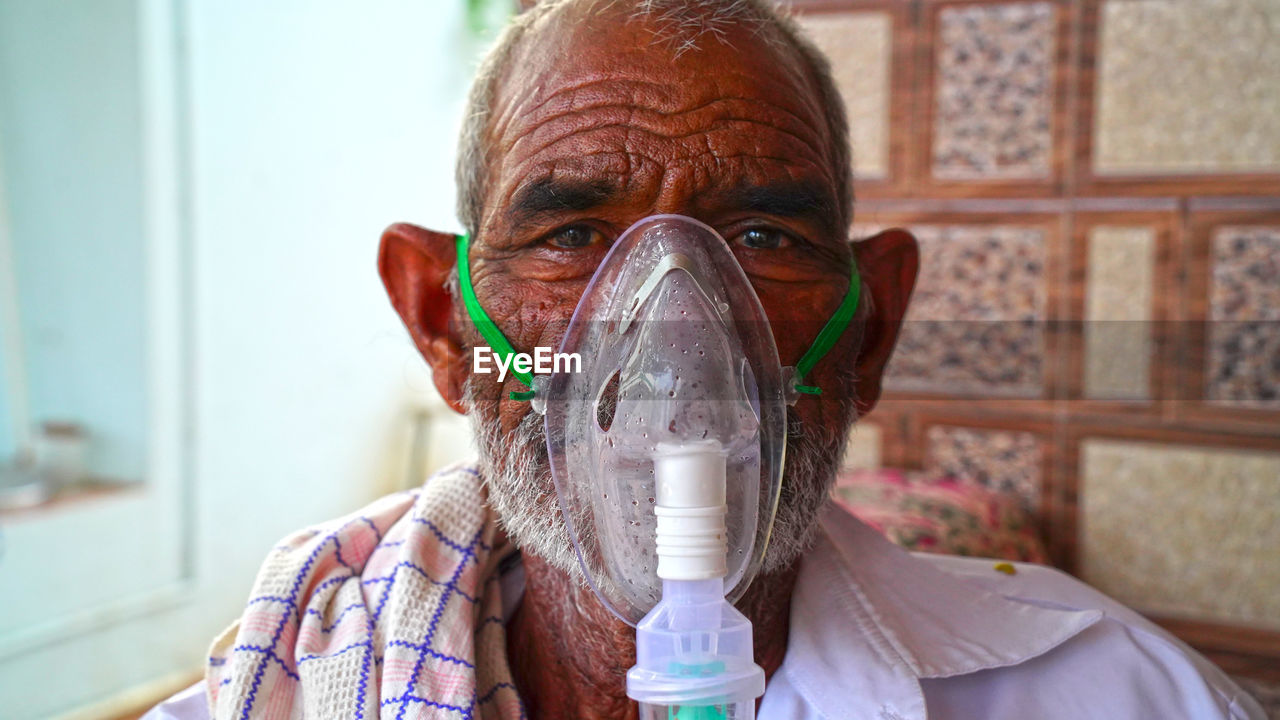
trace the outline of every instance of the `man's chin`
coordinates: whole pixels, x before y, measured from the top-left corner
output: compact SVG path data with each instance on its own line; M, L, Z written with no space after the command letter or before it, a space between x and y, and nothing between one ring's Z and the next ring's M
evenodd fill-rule
M508 537L520 550L537 556L551 566L573 576L580 572L578 556L566 525L551 476L541 416L529 411L511 432L503 433L496 412L496 402L491 408L475 405L468 387L468 407L480 452L481 472L489 494L489 501ZM762 559L760 572L772 574L788 569L811 548L818 533L818 514L827 501L845 447L848 431L835 432L805 425L789 410L787 462L769 545ZM593 547L589 528L580 528L580 541L587 547Z

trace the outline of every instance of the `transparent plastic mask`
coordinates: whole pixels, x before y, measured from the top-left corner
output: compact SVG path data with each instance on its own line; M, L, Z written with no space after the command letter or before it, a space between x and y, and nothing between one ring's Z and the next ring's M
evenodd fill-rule
M654 456L677 447L720 452L726 464L727 596L731 602L741 596L759 567L776 511L785 449L785 407L781 369L768 320L751 285L726 242L708 226L682 216L656 216L637 223L615 243L588 286L566 332L559 352L581 354L581 372L554 374L546 381L546 438L558 496L585 575L608 608L633 625L661 598L662 584L656 573Z

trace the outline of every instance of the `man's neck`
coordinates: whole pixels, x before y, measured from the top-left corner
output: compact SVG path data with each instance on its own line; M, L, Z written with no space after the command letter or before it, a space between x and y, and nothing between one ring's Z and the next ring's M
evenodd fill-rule
M592 591L536 557L524 554L525 592L518 608L507 627L507 652L514 680L531 718L636 718L636 706L625 695L625 675L635 661L634 629L617 619L599 601ZM753 623L755 659L769 678L782 663L787 643L791 597L799 564L777 574L757 577L738 607Z

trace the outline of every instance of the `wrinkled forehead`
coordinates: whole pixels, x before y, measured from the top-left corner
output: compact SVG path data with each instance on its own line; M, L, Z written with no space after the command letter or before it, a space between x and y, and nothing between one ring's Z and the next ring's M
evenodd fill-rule
M698 176L684 186L761 183L782 176L837 186L831 151L832 143L816 82L799 53L772 28L761 29L742 23L720 24L699 34L676 28L662 18L634 17L613 7L597 12L568 9L541 18L517 49L497 89L488 137L491 163L490 202L508 199L515 185L548 175L573 176L590 181L602 178L656 190L680 174Z

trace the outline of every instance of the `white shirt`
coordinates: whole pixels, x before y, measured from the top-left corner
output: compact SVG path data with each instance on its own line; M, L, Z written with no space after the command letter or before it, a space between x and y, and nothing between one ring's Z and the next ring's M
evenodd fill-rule
M992 561L905 552L840 509L831 506L823 512L817 545L804 559L793 596L787 653L779 670L771 677L757 716L762 720L1053 720L1266 720L1259 705L1206 659L1151 622L1064 573L1044 566L1017 564L1014 576L997 572ZM143 720L206 720L209 716L201 682L154 708ZM504 580L504 597L519 598L523 576L514 572Z

